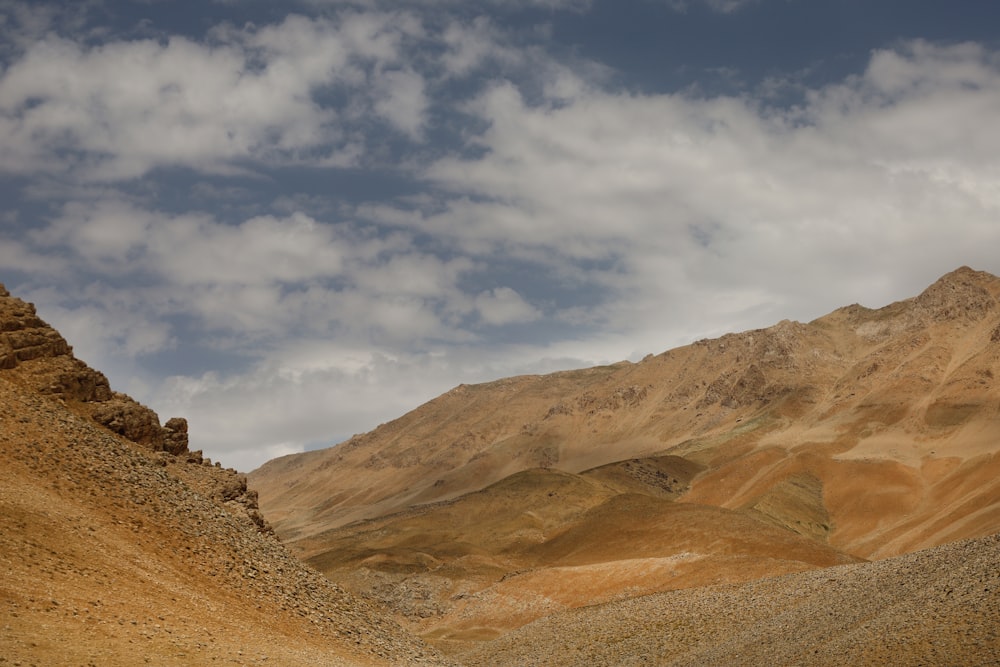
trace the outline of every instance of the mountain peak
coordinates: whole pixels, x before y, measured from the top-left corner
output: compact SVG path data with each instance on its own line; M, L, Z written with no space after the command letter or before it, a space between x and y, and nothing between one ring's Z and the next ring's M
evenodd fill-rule
M930 289L939 284L972 285L978 285L985 288L995 288L1000 286L1000 278L988 272L974 269L964 265L943 275L927 289Z
M944 275L922 292L915 300L915 304L935 321L957 320L962 321L977 321L982 319L997 306L997 298L1000 294L1000 279L987 272L973 270L965 265Z

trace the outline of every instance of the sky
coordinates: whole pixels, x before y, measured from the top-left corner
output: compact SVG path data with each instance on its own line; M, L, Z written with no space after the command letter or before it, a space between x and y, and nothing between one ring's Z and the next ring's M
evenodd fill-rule
M245 472L276 456L332 445L403 414L458 384L632 360L705 338L791 320L808 321L852 302L875 308L917 294L941 275L964 264L1000 275L1000 3L983 0L481 0L287 0L87 0L67 2L0 0L0 281L70 340L77 356L107 375L112 385L160 413L189 419L191 448Z

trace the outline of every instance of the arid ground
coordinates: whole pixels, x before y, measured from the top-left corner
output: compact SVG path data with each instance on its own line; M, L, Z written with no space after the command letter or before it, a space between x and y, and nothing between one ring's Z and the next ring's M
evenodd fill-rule
M851 305L807 324L792 322L700 342L631 363L459 387L404 416L330 449L275 459L247 477L191 452L185 420L160 416L109 387L104 376L73 357L71 346L27 305L0 288L0 665L268 664L275 665L609 665L801 664L1000 665L1000 278L963 268L945 276L917 297L876 310Z

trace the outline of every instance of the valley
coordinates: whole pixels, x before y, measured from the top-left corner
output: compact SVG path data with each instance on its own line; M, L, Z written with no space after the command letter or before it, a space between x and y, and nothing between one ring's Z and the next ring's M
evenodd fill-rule
M964 267L943 277L917 297L874 310L852 305L806 324L790 322L689 345L629 363L460 386L401 417L333 448L274 459L246 477L190 449L187 423L179 417L167 420L110 387L105 376L75 358L69 344L24 302L0 293L0 530L2 549L0 664L154 664L411 665L991 664L1000 661L1000 315L1000 278Z

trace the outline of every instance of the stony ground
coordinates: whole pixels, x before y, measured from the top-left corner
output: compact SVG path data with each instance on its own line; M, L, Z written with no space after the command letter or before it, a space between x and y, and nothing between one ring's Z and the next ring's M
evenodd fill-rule
M295 560L273 535L260 532L239 503L214 500L195 489L201 466L182 462L169 455L148 453L63 408L53 398L21 395L7 379L0 376L0 624L0 665L266 664L295 665L444 664L444 660L377 611Z
M613 665L944 665L983 666L1000 664L1000 534L987 538L965 541L878 562L840 566L739 585L689 589L574 610L540 620L458 657L470 667L508 665L528 666Z

